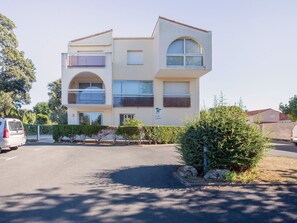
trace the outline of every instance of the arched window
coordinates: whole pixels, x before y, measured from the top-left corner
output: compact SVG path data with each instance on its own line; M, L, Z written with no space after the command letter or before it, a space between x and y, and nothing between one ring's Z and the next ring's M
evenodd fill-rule
M202 48L199 43L191 39L185 38L181 38L183 39L178 39L172 42L169 46L167 52L167 66L179 66L192 67L203 66L203 55Z

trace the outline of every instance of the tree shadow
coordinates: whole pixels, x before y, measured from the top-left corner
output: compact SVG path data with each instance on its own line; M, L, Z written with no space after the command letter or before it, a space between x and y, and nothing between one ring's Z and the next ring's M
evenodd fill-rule
M110 179L112 183L124 185L126 186L141 187L153 189L174 189L185 188L185 186L178 181L173 175L173 172L177 170L178 165L160 165L156 166L142 166L130 168L125 168L118 170L109 172L105 172L104 177ZM102 178L102 175L98 174L97 177Z
M273 149L276 150L288 152L297 153L297 146L296 146L293 144L285 143L287 144L279 144L275 146L273 146Z
M1 222L10 222L14 223L23 222L112 222L116 223L121 222L126 223L134 222L138 223L151 222L157 223L188 222L282 222L297 222L297 187L258 187L246 189L241 188L207 189L203 190L195 189L188 190L146 191L131 189L119 189L111 187L98 186L79 193L72 193L68 194L61 188L47 188L39 189L31 193L20 193L0 196L0 216Z

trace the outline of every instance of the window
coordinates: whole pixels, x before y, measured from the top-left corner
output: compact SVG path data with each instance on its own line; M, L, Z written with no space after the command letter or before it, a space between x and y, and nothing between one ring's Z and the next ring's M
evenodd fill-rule
M96 112L83 112L79 113L79 124L84 125L101 125L102 123L102 113Z
M167 66L176 66L193 67L202 66L203 64L203 58L202 49L200 45L201 44L199 44L193 40L185 38L181 38L183 39L178 39L171 43L168 48L167 53Z
M89 82L87 83L79 83L79 89L86 89L91 87L94 88L98 88L102 89L103 87L103 83L91 83L93 82L89 83Z
M190 83L188 82L163 82L163 106L166 107L190 107L190 88L189 90Z
M153 82L151 81L114 81L113 84L113 103L115 107L129 106L132 107L153 107L154 100L153 95Z
M123 125L123 123L126 119L130 118L128 119L134 119L134 114L120 114L120 125Z
M114 81L113 84L113 94L128 95L144 95L142 96L148 95L152 95L153 93L153 82L151 81L136 81L130 80L132 81Z
M143 65L143 51L127 51L127 64L130 65Z

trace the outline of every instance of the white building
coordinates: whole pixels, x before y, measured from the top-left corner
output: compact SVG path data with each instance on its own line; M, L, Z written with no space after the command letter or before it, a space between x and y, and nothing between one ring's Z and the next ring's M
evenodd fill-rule
M183 125L183 121L188 117L192 116L199 112L199 79L212 69L212 36L211 32L180 23L159 16L151 37L137 38L121 38L113 37L111 30L70 41L68 45L68 53L62 53L62 104L68 108L68 124L87 124L98 123L104 125L120 125L126 117L140 119L145 125Z

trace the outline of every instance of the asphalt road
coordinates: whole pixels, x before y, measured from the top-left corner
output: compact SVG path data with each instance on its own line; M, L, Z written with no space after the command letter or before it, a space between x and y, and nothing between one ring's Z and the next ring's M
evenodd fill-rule
M292 158L297 158L297 147L296 145L289 142L276 142L272 143L272 148L269 152L268 154L271 156L276 156Z
M178 155L172 146L155 147L124 146L118 147L86 146L69 146L38 145L23 147L16 151L11 151L0 154L0 166L1 170L0 183L0 222L117 222L132 223L153 222L183 222L297 222L297 186L278 186L243 188L226 187L218 188L185 188L172 176L172 172L179 164Z

